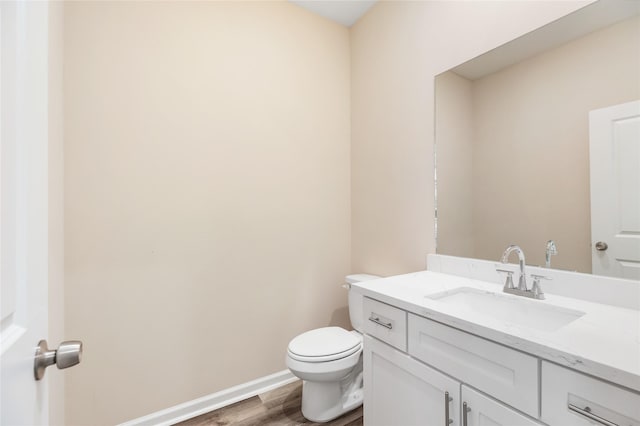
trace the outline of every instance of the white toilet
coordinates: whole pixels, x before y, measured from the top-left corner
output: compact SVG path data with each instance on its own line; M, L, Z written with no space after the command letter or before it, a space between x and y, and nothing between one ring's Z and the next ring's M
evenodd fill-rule
M355 330L349 331L339 327L327 327L311 330L296 337L289 343L286 360L287 366L293 374L303 380L302 401L302 414L309 420L316 422L326 422L360 406L363 400L362 346L363 296L349 290L348 305L351 323ZM365 274L347 275L346 280L349 289L351 284L381 277Z

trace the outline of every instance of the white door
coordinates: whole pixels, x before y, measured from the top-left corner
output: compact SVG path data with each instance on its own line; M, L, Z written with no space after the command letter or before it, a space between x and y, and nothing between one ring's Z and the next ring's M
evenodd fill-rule
M590 142L592 269L593 274L640 280L640 100L619 105L596 110L590 112Z
M46 378L40 381L34 379L34 352L39 340L47 337L47 299L48 251L47 247L48 215L47 209L48 123L48 7L46 2L13 2L1 1L0 6L0 148L1 173L0 178L0 315L1 319L0 338L0 425L35 425L46 424L48 420L48 399Z

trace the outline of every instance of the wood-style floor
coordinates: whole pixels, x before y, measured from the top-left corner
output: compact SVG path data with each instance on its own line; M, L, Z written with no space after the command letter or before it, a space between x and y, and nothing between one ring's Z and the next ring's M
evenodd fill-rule
M301 401L302 381L297 381L290 384L251 398L179 423L180 426L222 426L231 425L246 426L279 425L286 426L307 425L320 425L320 423L310 422L303 417L301 411ZM363 426L362 407L358 409L348 413L339 418L327 423L321 424L332 426Z

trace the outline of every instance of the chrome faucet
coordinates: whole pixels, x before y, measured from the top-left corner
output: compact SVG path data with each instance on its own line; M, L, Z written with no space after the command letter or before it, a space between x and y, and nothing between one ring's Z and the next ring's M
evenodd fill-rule
M558 254L557 247L554 241L552 240L548 240L546 244L545 259L545 267L550 269L551 265L551 257L552 255L556 255Z
M521 291L527 291L526 279L525 272L525 258L523 250L519 246L515 245L509 245L505 250L500 261L504 264L506 264L511 253L515 251L517 253L519 262L520 275L517 289ZM505 292L507 288L505 285Z
M504 292L512 294L541 300L545 298L540 285L540 280L549 278L539 275L533 275L534 281L531 289L527 288L525 269L525 258L523 250L518 245L510 245L505 250L500 261L504 264L506 264L511 253L515 251L518 256L519 263L520 275L517 288L514 286L512 278L513 271L505 269L497 269L497 271L507 273L507 276L503 290Z

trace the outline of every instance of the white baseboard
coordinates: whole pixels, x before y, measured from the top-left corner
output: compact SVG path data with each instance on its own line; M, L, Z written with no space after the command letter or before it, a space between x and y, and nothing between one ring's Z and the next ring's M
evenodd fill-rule
M153 426L157 425L168 426L229 405L271 390L298 380L288 369L283 371L242 384L187 402L138 418L123 423L118 426Z

